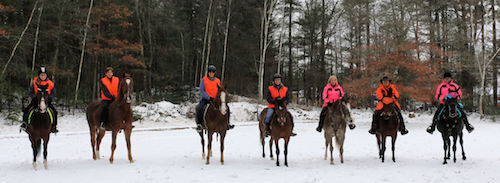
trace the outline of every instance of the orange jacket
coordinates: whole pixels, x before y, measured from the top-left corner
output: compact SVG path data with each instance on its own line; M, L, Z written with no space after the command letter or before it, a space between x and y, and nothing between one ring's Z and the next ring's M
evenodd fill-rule
M273 85L274 86L269 86L268 89L270 93L272 98L275 99L279 97L281 98L285 98L287 96L287 92L288 88L284 86L279 90ZM274 104L270 103L268 103L268 108L274 108L275 106Z
M100 80L101 82L100 86L101 90L101 99L104 100L112 100L112 96L115 97L119 96L118 95L119 82L119 78L114 76L113 76L111 80L111 82L109 78L105 77Z
M48 85L48 94L51 95L52 93L53 87L54 89L54 84L51 80L47 79L45 81L41 81L40 84L40 86ZM36 95L38 91L38 85L36 83L38 79L36 76L34 79L33 77L33 84L32 82L34 89L33 87L34 91L35 96Z
M206 94L212 98L216 98L218 91L218 87L222 86L221 85L220 80L218 78L214 77L214 80L210 80L208 76L205 76L202 81L204 85L204 87Z
M382 83L377 90L376 92L377 98L379 101L377 105L376 110L382 110L383 106L382 99L385 97L389 97L394 98L394 101L395 103L401 111L401 108L397 100L399 97L399 93L396 89L395 85L391 84L386 88Z

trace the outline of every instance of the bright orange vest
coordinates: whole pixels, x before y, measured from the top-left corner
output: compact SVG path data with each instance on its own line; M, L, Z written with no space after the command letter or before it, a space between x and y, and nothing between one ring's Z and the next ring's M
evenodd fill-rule
M115 96L116 98L118 95L119 79L120 78L113 76L111 81L106 77L105 77L101 79L102 84L107 88L111 95ZM101 88L101 99L104 100L113 100L110 98L106 97Z
M271 94L271 97L274 99L278 98L276 97L280 97L282 98L286 97L287 91L288 88L286 87L282 87L278 92L278 89L274 86L269 86L268 88ZM274 104L268 103L268 108L274 108L275 106Z
M219 79L215 77L215 79L213 81L208 78L208 76L205 76L203 79L205 90L205 91L210 97L215 98L216 98L218 91L218 86L221 86L220 81Z
M398 102L396 98L399 98L399 92L398 92L393 84L389 84L388 88L386 88L385 88L382 83L377 90L376 94L379 101L376 107L376 110L382 110L383 108L384 103L382 101L385 96L386 98L386 94L388 94L388 93L387 89L392 89L392 97L394 100L394 102L399 109L401 110L400 104Z
M40 86L48 85L48 94L50 95L52 91L53 87L54 89L54 84L51 80L47 79L45 81L41 81ZM35 95L37 94L38 90L38 84L37 86L36 82L38 78L36 76L33 80L34 91Z

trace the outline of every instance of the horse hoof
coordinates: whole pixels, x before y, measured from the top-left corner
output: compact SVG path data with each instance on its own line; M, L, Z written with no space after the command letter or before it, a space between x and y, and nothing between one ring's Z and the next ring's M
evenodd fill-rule
M32 165L35 171L37 170L37 163L35 162L33 162Z
M466 157L465 156L461 159L466 160Z
M109 160L110 164L113 164L113 159L111 159Z
M206 161L206 165L209 165L211 163L207 162Z
M341 160L341 164L345 163L343 162L345 161Z
M447 164L446 160L445 162L444 160L443 165Z
M272 157L269 159L274 160L274 158Z
M224 163L225 162L221 161L221 165L224 165Z
M334 165L334 162L332 161L331 160L330 165Z
M136 161L132 160L128 160L131 162L129 163L134 163Z
M44 160L43 165L44 163L44 168L47 169L48 169L48 165L47 160Z

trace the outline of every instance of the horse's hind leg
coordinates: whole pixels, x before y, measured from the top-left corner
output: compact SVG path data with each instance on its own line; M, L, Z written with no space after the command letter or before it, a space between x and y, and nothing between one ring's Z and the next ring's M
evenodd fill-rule
M262 133L261 131L260 136L260 137L262 148L262 157L265 158L265 138Z
M114 159L114 152L116 148L116 138L118 133L118 129L114 130L112 132L112 140L111 151L111 155L109 160L111 164L113 163Z
M392 141L392 158L393 162L397 162L395 160L395 146L397 135L395 135L391 137Z
M381 140L382 140L381 151L382 162L386 161L385 160L385 156L386 144L386 136L383 136Z
M92 126L90 126L90 135L92 150L93 155L93 159L95 160L97 159L96 154L95 145L96 147L96 128L95 128Z
M199 134L201 139L202 151L202 159L205 159L205 148L204 150L205 146L205 142L203 132L200 132Z
M284 150L285 162L284 161L285 166L289 167L288 166L287 157L288 151L288 149L289 139L290 141L289 137L287 138L285 138Z
M457 150L456 144L457 140L457 136L455 136L457 135L453 136L453 154L454 158L453 159L454 163L456 163L456 148Z
M30 140L32 144L33 156L33 160L32 164L34 169L37 170L37 166L36 159L37 158L40 145L40 140L35 140L34 138L30 137Z
M274 139L276 148L276 166L279 166L279 143L278 145L279 137L278 139Z
M210 158L212 149L212 140L213 136L212 138L214 132L210 131L208 133L208 141L207 150L206 163L208 166L210 162Z
M459 136L459 141L461 146L462 152L462 159L465 160L466 160L466 158L463 145L463 133L460 133Z
M273 145L273 141L272 136L269 141L270 155L271 160L274 160L272 147Z
M332 136L332 138L329 139L329 143L330 157L330 164L334 165L332 164L334 164L333 155L333 149L334 151Z
M448 140L447 137L445 137L444 133L442 137L443 139L443 143L444 155L444 159L443 164L447 164L447 151L449 138Z
M96 151L95 155L97 159L100 159L100 146L103 138L106 132L105 130L98 130L98 128L96 128L97 132L98 132L97 139Z
M128 158L131 164L132 163L134 162L131 152L131 135L132 129L130 128L126 128L124 131L126 143L127 145L128 154Z
M43 151L44 161L43 160L44 168L47 169L48 169L48 167L47 159L48 151L47 151L49 139L50 137L48 133L47 136L46 135L43 139L44 153Z

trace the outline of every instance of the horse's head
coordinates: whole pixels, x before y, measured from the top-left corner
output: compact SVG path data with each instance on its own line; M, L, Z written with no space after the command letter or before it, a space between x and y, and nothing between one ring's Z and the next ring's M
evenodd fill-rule
M445 115L447 114L446 118L455 118L459 116L458 109L458 102L457 98L448 98L445 100L445 104L447 113L442 113Z
M350 100L346 97L338 100L333 103L329 103L328 106L328 110L327 110L329 115L330 121L334 121L334 117L339 119L344 120L348 123L352 123L353 121L351 114L351 109L349 101Z
M119 95L123 97L126 101L126 102L130 104L132 100L133 84L134 84L133 79L131 74L127 73L126 72L123 76L123 78L120 83L119 91Z
M288 114L285 100L281 98L277 98L274 102L275 106L274 108L274 112L275 118L276 118L278 123L282 126L284 126L287 121L287 116Z
M216 109L219 109L221 114L224 115L226 115L228 110L227 108L228 100L228 96L227 91L223 88L225 87L217 86L218 88L218 92L216 97L213 102L212 100L212 105L214 105Z
M36 84L38 85L38 90L36 96L38 103L38 108L39 108L41 113L45 113L47 110L47 104L49 95L48 92L48 85L40 85Z
M383 107L381 116L385 118L384 119L388 120L390 117L398 115L397 114L395 108L395 102L393 98L387 97L385 97L382 99Z

